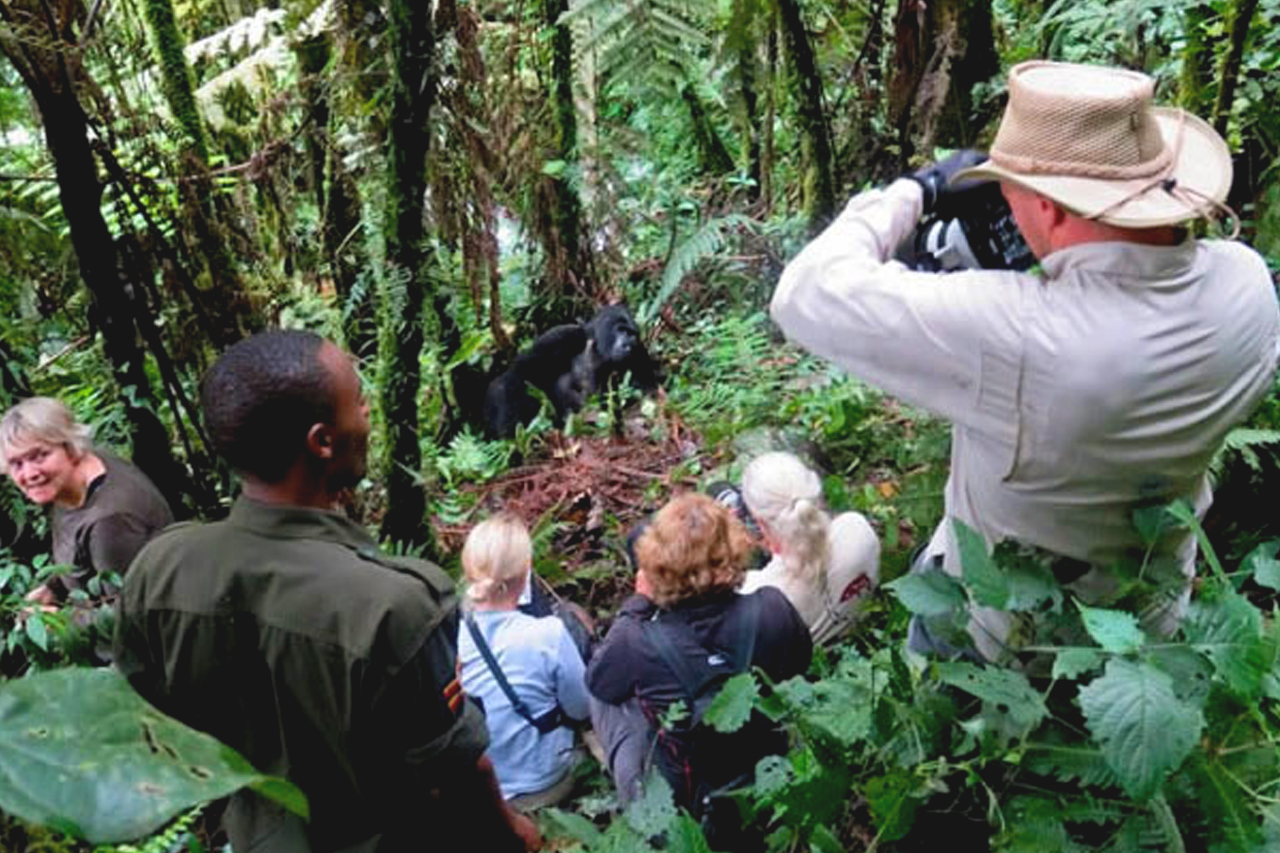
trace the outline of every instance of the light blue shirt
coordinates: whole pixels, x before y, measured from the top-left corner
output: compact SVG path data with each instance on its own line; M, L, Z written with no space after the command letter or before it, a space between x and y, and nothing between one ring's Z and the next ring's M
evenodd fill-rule
M516 611L476 611L475 621L509 683L535 718L552 710L558 702L564 713L577 720L588 716L588 695L584 681L584 663L564 624L556 617L535 618ZM460 626L458 645L464 691L483 702L490 736L489 754L504 798L542 791L559 782L570 769L574 732L565 726L542 735L515 711L473 642L467 625Z

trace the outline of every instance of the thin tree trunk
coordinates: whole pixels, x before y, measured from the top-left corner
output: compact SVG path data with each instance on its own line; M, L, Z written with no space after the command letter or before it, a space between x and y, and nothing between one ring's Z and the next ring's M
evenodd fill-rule
M771 22L766 28L765 43L766 63L765 106L761 144L761 195L765 215L773 208L773 182L772 178L775 159L774 128L776 117L776 94L778 59L777 31Z
M681 97L689 113L698 156L699 168L705 175L723 175L733 171L733 160L713 123L692 82L687 80L681 88Z
M387 265L393 273L384 288L382 327L381 381L387 452L383 461L388 507L381 526L382 538L395 542L431 544L430 528L425 517L425 492L419 482L421 471L419 400L421 381L419 361L424 343L425 311L431 297L427 283L432 254L427 245L423 216L430 113L437 91L432 66L435 45L430 4L411 0L392 0L389 11L392 66L392 103L388 139L387 205L385 235Z
M806 171L804 181L804 204L811 234L820 231L834 214L836 205L831 165L832 152L828 125L823 104L823 89L814 52L802 16L798 0L777 0L779 16L797 91L802 144Z
M1210 39L1207 28L1214 15L1211 4L1202 2L1190 5L1185 9L1183 28L1186 40L1182 55L1182 71L1179 81L1178 103L1183 108L1196 115L1204 115L1212 110L1211 88L1213 81L1214 40Z
M311 119L306 139L309 180L321 214L321 236L330 271L343 313L343 330L349 350L360 359L373 355L376 347L375 296L369 287L357 287L360 271L367 266L358 232L361 224L361 205L358 187L335 150L330 132L331 107L327 87L320 78L331 57L331 44L327 33L319 33L304 41L296 49L303 75L302 92L309 106Z
M1214 107L1212 124L1219 134L1226 135L1230 121L1233 104L1249 30L1259 4L1258 0L1236 0L1232 7L1231 18L1231 35L1229 48L1223 59L1220 72L1217 97Z
M558 290L557 297L562 298L572 294L581 287L581 278L590 272L585 268L587 259L582 251L582 207L576 191L569 177L577 163L577 123L573 92L572 38L569 27L558 21L568 9L567 0L543 0L544 25L551 30L551 77L549 94L552 120L553 156L565 165L562 174L551 177L554 202L550 240L546 247L550 262L550 274Z
M753 184L748 193L751 200L758 200L761 195L761 135L757 73L757 46L754 36L758 29L759 8L750 0L735 0L730 30L732 37L729 47L734 55L739 91L741 98L741 119L742 151L746 173Z

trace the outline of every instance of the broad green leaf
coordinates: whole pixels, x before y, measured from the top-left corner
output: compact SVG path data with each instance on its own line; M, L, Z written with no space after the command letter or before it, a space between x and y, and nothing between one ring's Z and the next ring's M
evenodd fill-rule
M673 853L713 853L698 822L687 813L682 811L677 818L674 825L668 833L668 842L665 848Z
M872 727L873 695L867 687L848 677L836 676L812 684L802 679L791 679L777 686L776 693L784 698L798 715L800 725L830 740L832 746L844 749L851 747L867 737Z
M936 668L940 680L973 695L992 705L1001 713L1007 715L1014 724L1024 729L1030 729L1039 723L1048 713L1042 696L1030 685L1025 676L1016 671L993 667L983 667L963 662L937 663Z
M724 733L736 732L744 726L750 717L754 702L759 694L759 687L754 675L748 672L736 675L727 680L719 692L707 708L703 716L703 721L717 731Z
M25 632L32 642L41 649L47 651L49 639L43 613L37 612L31 612L25 622Z
M1050 567L1055 558L1053 554L1043 549L1006 540L995 547L992 557L1006 584L1007 596L1003 609L1011 611L1024 611L1036 609L1044 602L1052 600L1056 606L1062 599L1062 590Z
M1008 807L1007 813L1010 818L993 848L1005 853L1064 853L1075 849L1065 828L1059 804L1051 800L1027 797L1016 797Z
M674 824L677 816L673 792L667 780L655 769L651 769L645 778L641 796L629 804L624 813L627 823L645 838L651 838L664 832Z
M71 668L41 673L0 685L0 808L31 822L57 827L99 845L139 838L157 829L179 812L199 803L217 799L247 786L306 817L306 804L302 793L290 783L257 773L242 756L209 736L189 728L151 708L114 670Z
M591 847L599 843L602 834L592 821L578 814L552 807L544 810L542 814L555 829L572 839L586 846Z
M1201 710L1176 697L1170 676L1148 664L1114 657L1107 665L1105 674L1080 690L1079 698L1089 730L1101 746L1108 764L1125 790L1136 799L1145 800L1158 791L1166 776L1179 767L1196 745L1205 722Z
M886 585L898 598L906 608L914 614L929 616L939 616L955 611L967 603L963 587L953 578L940 569L931 568L921 572L912 572Z
M952 519L954 531L960 557L964 582L977 604L1004 610L1009 597L1009 592L1007 580L988 552L986 540L980 534L958 519Z
M1139 650L1146 642L1146 638L1138 624L1137 618L1128 612L1089 607L1077 602L1084 625L1091 638L1107 651L1118 654L1130 653Z
M1188 618L1184 624L1184 636L1191 647L1208 655L1212 661L1218 675L1234 693L1245 698L1255 697L1267 667L1266 643L1262 635L1261 613L1244 597L1232 591L1225 591L1211 598L1202 598L1193 604Z
M914 795L918 783L908 771L896 770L886 775L872 778L863 788L862 792L867 802L881 841L886 842L896 841L906 835L912 825L914 816L920 802Z
M1054 777L1065 782L1077 782L1081 785L1098 786L1116 785L1116 778L1100 749L1077 738L1072 740L1062 739L1062 742L1045 742L1027 743L1022 766L1033 773Z
M1264 587L1274 590L1280 590L1280 562L1277 558L1277 550L1280 546L1280 542L1271 541L1262 544L1255 548L1245 559L1242 564L1242 569L1251 573L1255 582Z
M1053 666L1051 675L1055 679L1074 680L1091 670L1100 666L1103 661L1103 657L1096 649L1075 647L1063 649L1057 653Z
M1213 665L1204 655L1185 645L1174 645L1161 648L1150 649L1144 656L1146 660L1171 677L1175 693L1179 698L1197 707L1203 708L1210 694L1215 670Z
M824 825L819 825L810 836L810 847L811 853L845 853L845 847L834 833Z
M786 788L794 777L790 761L786 757L777 755L770 755L761 759L756 765L754 787L758 795L766 797L776 794Z

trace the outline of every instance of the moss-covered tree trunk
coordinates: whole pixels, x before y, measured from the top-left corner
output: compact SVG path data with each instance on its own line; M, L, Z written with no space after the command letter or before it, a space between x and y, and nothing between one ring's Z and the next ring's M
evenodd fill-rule
M990 117L987 113L975 114L972 93L976 85L989 79L999 71L999 58L994 45L991 0L935 0L923 5L914 0L900 0L895 20L894 73L889 86L889 120L899 136L899 168L906 168L918 151L929 157L935 144L957 147L971 146Z
M832 155L829 127L823 103L823 87L814 51L801 12L799 0L777 0L778 13L796 92L805 170L804 185L804 204L810 232L815 233L823 228L834 214L836 205L831 159Z
M550 73L548 94L551 118L551 158L563 165L555 174L546 176L552 204L549 226L543 228L543 245L547 261L547 276L554 291L551 302L571 300L585 292L585 285L590 276L589 261L582 249L582 205L572 178L578 166L577 121L573 92L572 34L568 26L558 21L568 9L568 0L542 0L543 22L550 33Z
M1179 79L1178 100L1180 106L1197 115L1208 114L1212 106L1212 90L1214 74L1214 41L1208 29L1216 16L1210 3L1201 2L1188 5L1183 14L1183 30L1185 34L1185 45L1182 51L1182 71Z
M426 308L431 299L429 269L433 259L426 237L422 207L427 183L426 159L429 149L429 119L437 88L433 69L434 41L430 4L412 0L393 0L389 6L389 32L391 47L391 106L387 152L386 210L384 230L387 281L383 287L380 388L386 435L383 469L387 493L387 510L381 526L381 537L398 543L431 543L424 490L419 482L421 470L419 401L421 381L420 360L424 343Z
M681 87L680 95L688 111L698 156L699 170L705 174L715 176L727 174L734 170L733 160L692 81L687 79Z
M148 475L179 513L183 510L183 496L193 493L188 476L172 456L170 436L155 414L156 398L146 374L146 354L138 342L138 322L153 322L136 285L123 275L114 240L101 210L103 186L90 142L89 119L78 97L77 82L85 78L70 19L54 20L54 9L39 0L12 0L1 5L0 47L19 73L39 108L45 139L54 164L62 210L67 221L82 280L93 297L92 319L102 334L104 352L121 387L131 434L134 462Z
M223 344L236 340L248 331L251 324L245 316L246 302L240 296L242 283L224 231L219 222L220 216L215 188L209 172L209 152L189 67L184 56L185 41L178 27L171 0L141 0L151 46L160 74L161 90L180 135L183 178L179 185L184 208L189 219L196 249L207 266L212 287L220 291L209 303L226 307L216 315L218 326L214 343Z
M366 267L363 241L359 239L361 205L358 187L335 148L330 129L332 111L329 88L321 77L331 58L331 43L328 33L319 33L300 42L295 49L303 75L300 87L310 113L306 144L310 187L321 214L321 240L336 292L342 305L344 337L351 352L361 358L371 356L376 346L375 296L370 288L358 286L360 271Z
M1223 57L1220 69L1217 96L1214 103L1212 123L1219 134L1226 135L1229 125L1243 58L1251 25L1259 5L1258 0L1236 0L1231 5L1228 19L1230 26L1230 39L1229 46Z

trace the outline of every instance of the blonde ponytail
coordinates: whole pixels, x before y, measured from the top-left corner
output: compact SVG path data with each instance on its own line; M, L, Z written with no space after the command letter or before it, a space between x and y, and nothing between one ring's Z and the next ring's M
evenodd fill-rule
M824 576L830 555L829 535L830 518L822 505L822 491L820 478L792 454L775 452L762 455L748 465L743 476L743 496L749 510L777 542L782 560L789 574L811 584Z

